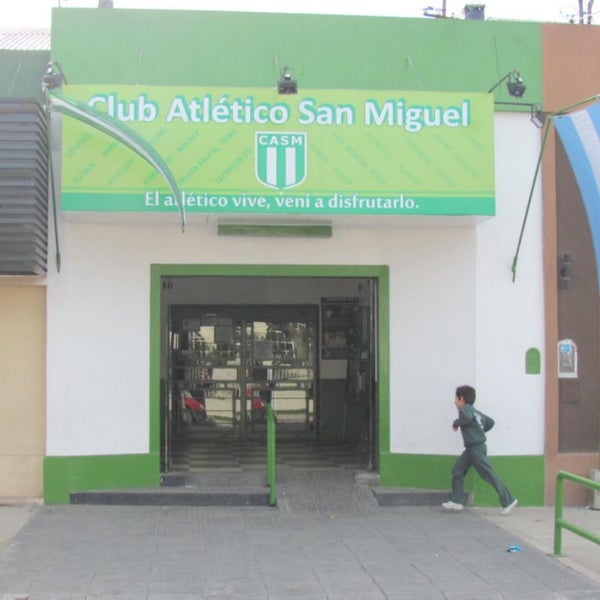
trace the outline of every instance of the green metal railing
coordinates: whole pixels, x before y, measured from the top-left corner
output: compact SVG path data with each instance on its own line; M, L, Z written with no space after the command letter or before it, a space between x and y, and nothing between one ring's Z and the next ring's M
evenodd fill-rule
M555 512L554 525L554 556L561 556L562 538L562 529L566 529L584 538L597 544L600 544L600 536L592 533L574 524L563 519L563 481L566 479L595 490L600 490L600 482L596 482L590 479L563 471L559 471L557 475L556 482Z
M276 456L276 433L275 422L272 410L271 404L267 403L266 407L267 421L267 484L270 488L270 493L269 502L271 506L275 506L277 502L276 495L275 470Z

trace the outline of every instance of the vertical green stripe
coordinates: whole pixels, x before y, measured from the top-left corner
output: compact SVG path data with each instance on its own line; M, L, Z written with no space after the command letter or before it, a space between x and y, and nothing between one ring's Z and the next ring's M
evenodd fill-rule
M160 267L151 264L150 299L150 353L149 357L150 373L150 389L149 432L150 452L160 453L160 434L161 396L160 369L161 343L160 327L161 321L161 283Z

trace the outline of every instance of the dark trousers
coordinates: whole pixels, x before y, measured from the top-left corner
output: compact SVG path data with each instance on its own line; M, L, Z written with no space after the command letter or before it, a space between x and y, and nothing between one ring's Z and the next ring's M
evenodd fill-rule
M464 502L464 478L471 466L473 466L484 481L493 486L499 498L501 506L505 507L512 503L514 499L509 490L494 471L487 456L487 445L483 443L465 449L461 455L457 460L452 470L452 493L451 500L462 505Z

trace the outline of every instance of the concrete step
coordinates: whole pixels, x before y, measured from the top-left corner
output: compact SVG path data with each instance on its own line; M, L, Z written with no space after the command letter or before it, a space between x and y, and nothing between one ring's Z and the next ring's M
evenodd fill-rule
M269 506L270 500L269 488L265 487L255 488L212 488L208 489L195 487L160 487L162 488L106 490L79 492L70 493L70 504L154 506L225 506L229 507L244 506Z
M208 470L204 472L166 473L161 476L161 487L157 488L104 490L100 491L73 492L69 495L71 504L158 506L270 506L270 491L266 484L266 474L262 469L253 471L221 470ZM450 491L414 488L401 488L380 486L378 474L370 472L357 472L354 476L355 482L369 487L380 507L405 506L437 506L449 499ZM288 472L284 471L278 472L277 483L284 488L288 479L294 480L300 476L298 470ZM465 505L472 505L470 494L465 494ZM348 492L340 488L340 494Z
M270 491L266 484L266 472L262 469L253 471L221 470L208 470L204 472L166 473L161 475L161 486L157 488L145 488L74 492L70 494L70 504L85 504L155 506L269 506Z
M223 470L209 469L205 471L177 473L178 472L165 473L161 475L161 487L187 487L210 488L257 488L266 486L266 469L248 470Z
M450 493L448 490L440 490L413 488L399 488L371 485L371 489L379 505L383 507L388 506L438 506L449 499ZM469 494L465 494L465 505L471 505L471 499Z

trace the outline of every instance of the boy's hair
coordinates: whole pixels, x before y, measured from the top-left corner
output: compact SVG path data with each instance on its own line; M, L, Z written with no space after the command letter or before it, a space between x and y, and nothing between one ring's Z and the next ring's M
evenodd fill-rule
M470 405L474 404L476 396L476 390L471 386L467 385L457 386L455 393L456 397L464 399L465 403Z

